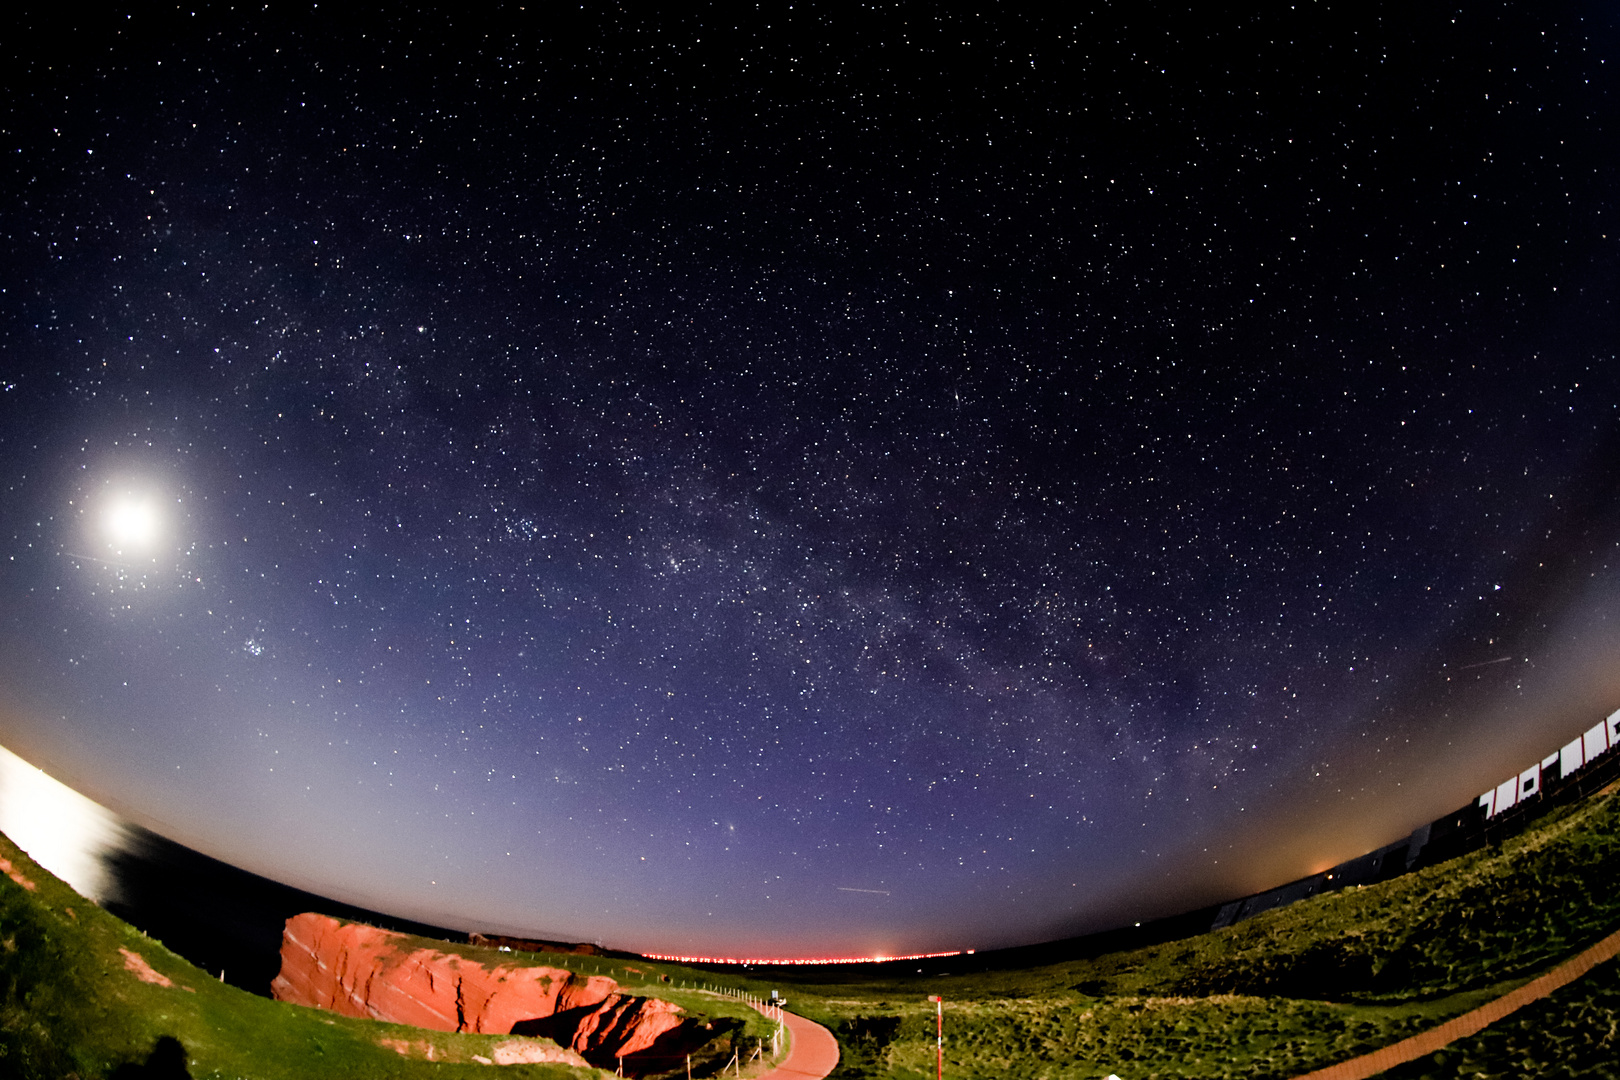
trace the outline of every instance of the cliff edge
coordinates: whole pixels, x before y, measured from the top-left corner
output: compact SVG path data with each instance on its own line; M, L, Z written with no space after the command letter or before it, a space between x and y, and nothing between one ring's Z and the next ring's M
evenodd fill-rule
M449 1032L543 1035L591 1060L608 1061L642 1051L686 1023L678 1006L658 999L621 994L616 980L603 976L583 976L561 968L515 964L486 964L421 945L418 938L308 912L289 919L284 927L280 972L271 985L275 999L339 1013Z

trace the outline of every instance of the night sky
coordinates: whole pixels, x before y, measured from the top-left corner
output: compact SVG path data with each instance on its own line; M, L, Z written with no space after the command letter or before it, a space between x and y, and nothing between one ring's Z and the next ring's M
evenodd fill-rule
M1248 893L1358 855L1462 804L1620 706L1620 206L1620 19L1611 4L1297 4L1222 14L1140 2L1051 18L914 5L637 14L613 5L506 7L493 14L281 5L15 17L0 53L0 743L138 823L229 862L319 893L441 925L708 955L840 956L987 947L1054 938Z

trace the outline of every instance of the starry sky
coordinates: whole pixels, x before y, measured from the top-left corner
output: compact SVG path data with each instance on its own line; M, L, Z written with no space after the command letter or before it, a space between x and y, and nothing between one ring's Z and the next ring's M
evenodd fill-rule
M0 743L141 825L245 868L352 903L444 925L708 955L842 956L1017 945L1187 909L1324 869L1459 806L1620 704L1620 369L1617 354L1620 21L1609 4L1295 4L1223 12L1137 2L1045 17L924 5L696 7L688 14L532 4L482 12L271 4L18 16L0 50Z

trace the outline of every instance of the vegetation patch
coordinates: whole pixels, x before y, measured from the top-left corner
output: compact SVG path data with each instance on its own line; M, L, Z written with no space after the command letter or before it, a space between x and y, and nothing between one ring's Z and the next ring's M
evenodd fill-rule
M479 1077L488 1080L608 1076L612 1073L554 1063L563 1051L549 1040L517 1036L445 1033L342 1016L261 998L223 983L82 898L0 835L0 858L8 862L7 878L0 878L0 1076L47 1080L190 1076L196 1080L350 1080ZM661 981L655 966L549 954L537 962L614 976L631 991L653 994L679 1004L714 1036L693 1050L694 1075L712 1075L739 1050L743 1059L775 1029L760 1014L740 1001ZM433 946L485 961L509 956L435 941ZM640 1075L685 1075L684 1058ZM684 984L696 973L681 969ZM764 1061L741 1075L761 1072Z
M1504 845L1386 883L1320 896L1220 931L1129 952L1020 970L928 977L875 969L834 983L812 969L715 974L663 962L550 953L528 956L435 941L431 947L484 962L535 963L614 978L626 993L662 997L701 1021L700 1040L667 1063L627 1063L627 1073L681 1075L690 1050L695 1076L731 1075L733 1059L757 1076L774 1026L737 995L790 985L795 1010L832 1028L841 1045L838 1078L920 1080L934 1075L935 1013L928 994L945 996L946 1074L953 1078L1156 1078L1284 1080L1415 1035L1515 988L1620 926L1620 802L1606 794L1546 818ZM259 998L220 983L82 899L0 837L8 877L0 879L0 1075L41 1078L131 1076L183 1062L191 1077L498 1077L606 1075L538 1060L557 1048L547 1040L442 1033L335 1016ZM1539 1075L1620 1078L1620 963L1611 963L1475 1036L1389 1074L1392 1080Z
M1460 1040L1436 1053L1386 1072L1379 1080L1520 1080L1525 1077L1557 1077L1569 1080L1613 1080L1620 1077L1620 963L1609 961L1575 982L1493 1024L1475 1036Z
M1606 795L1557 812L1501 846L1381 884L1326 894L1219 931L1134 951L1028 969L939 977L874 974L842 984L817 983L809 970L777 977L795 982L795 1008L834 1029L845 1052L837 1078L922 1078L934 1075L935 1016L927 994L945 996L946 1072L951 1077L1097 1078L1113 1072L1126 1080L1156 1077L1286 1079L1408 1038L1513 989L1620 927L1620 801ZM1596 1076L1620 1075L1611 1062L1620 1018L1620 976L1600 969L1552 998L1572 1002L1557 1026L1521 1019L1529 1010L1438 1056L1415 1076L1524 1076L1525 1046L1549 1030L1540 1058L1552 1076L1559 1053Z

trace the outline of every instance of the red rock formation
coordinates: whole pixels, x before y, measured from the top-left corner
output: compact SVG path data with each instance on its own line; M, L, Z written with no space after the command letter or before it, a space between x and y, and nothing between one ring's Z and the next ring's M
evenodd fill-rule
M627 1056L650 1048L659 1036L680 1026L682 1022L679 1006L654 998L644 998L613 994L595 1010L582 1017L575 1030L571 1045L582 1054Z
M36 883L27 878L17 869L13 865L9 859L0 856L0 868L9 878L29 891L35 891L37 887Z
M125 968L133 973L140 981L170 988L175 984L168 977L158 972L139 954L125 947L120 946L119 951L124 956Z
M284 930L281 969L271 988L276 999L341 1013L444 1031L503 1034L563 1012L572 1023L572 1031L548 1031L583 1055L606 1058L637 1053L683 1023L679 1008L662 1000L621 995L614 980L604 976L581 976L560 968L507 964L489 965L427 947L412 947L407 936L308 912L289 919Z

